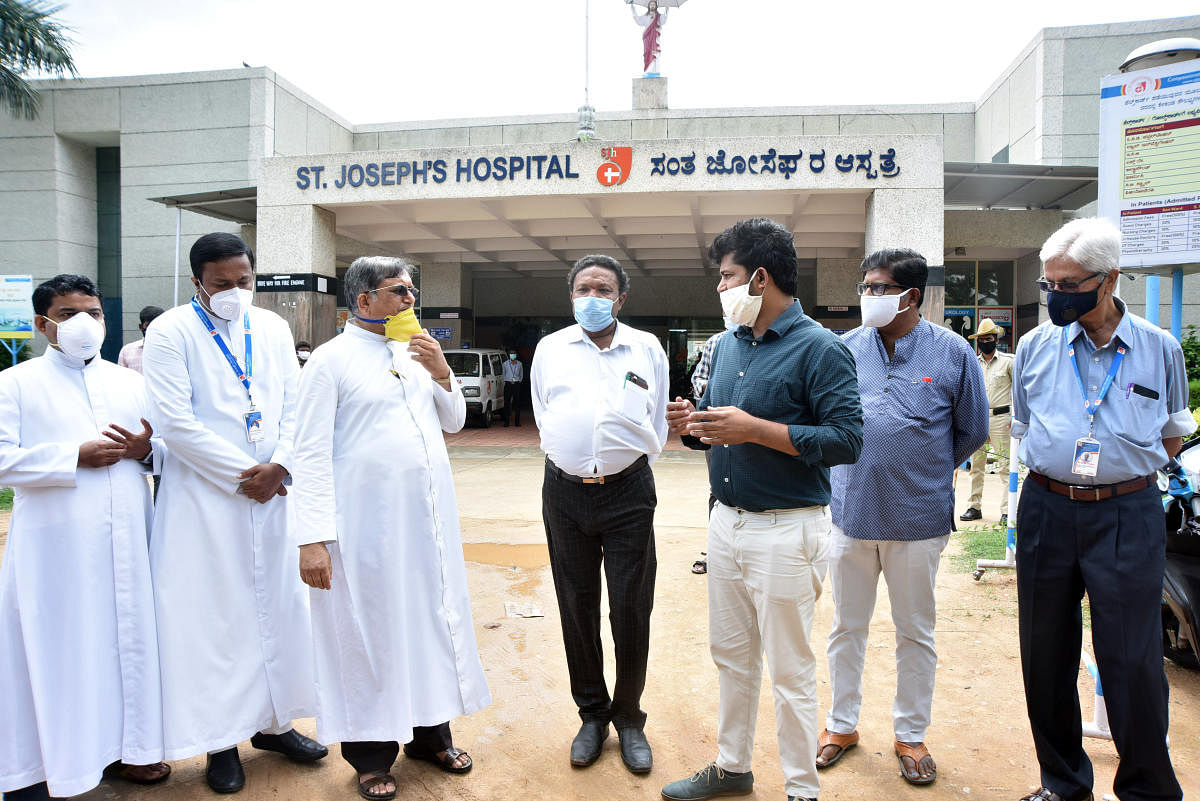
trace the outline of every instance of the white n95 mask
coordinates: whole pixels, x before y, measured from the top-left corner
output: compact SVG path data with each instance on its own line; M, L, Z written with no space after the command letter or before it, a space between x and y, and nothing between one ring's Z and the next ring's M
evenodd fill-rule
M876 328L884 327L893 321L899 312L899 305L901 300L911 289L896 295L886 295L880 296L866 295L860 296L860 305L863 325Z
M56 326L58 349L67 355L85 361L89 360L98 355L105 336L105 328L102 322L83 312L74 315L62 323L58 323L47 317L46 319Z
M227 321L234 321L240 319L245 312L253 305L253 291L236 287L209 295L209 307L214 314ZM208 294L202 286L201 290Z

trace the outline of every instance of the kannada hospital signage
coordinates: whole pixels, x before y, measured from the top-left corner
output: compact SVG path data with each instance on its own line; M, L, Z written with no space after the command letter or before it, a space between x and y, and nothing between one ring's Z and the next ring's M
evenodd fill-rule
M645 140L626 144L568 143L559 146L521 145L342 153L325 156L278 157L266 160L259 192L259 205L315 204L446 197L590 194L669 191L773 190L869 190L887 188L942 188L942 141L937 135L894 135L718 138L695 140Z
M537 181L581 179L569 153L483 156L394 161L343 161L339 163L297 166L294 185L301 191L386 186L400 186L405 184ZM688 176L698 173L717 176L748 173L752 175L778 175L786 180L803 168L816 175L831 166L842 174L862 172L867 180L896 178L901 172L896 149L892 147L877 154L868 146L863 152L827 153L826 148L806 153L802 148L790 153L771 146L765 152L729 153L721 146L705 154L672 152L646 147L641 154L641 167L650 176ZM602 186L616 186L626 182L634 170L634 147L606 147L601 149L604 162L595 170L596 182Z

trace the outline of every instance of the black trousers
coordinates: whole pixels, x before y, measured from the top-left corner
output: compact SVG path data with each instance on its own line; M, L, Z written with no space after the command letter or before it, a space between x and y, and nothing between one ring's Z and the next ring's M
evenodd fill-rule
M39 783L16 790L10 791L3 793L3 801L45 801L50 798L46 782Z
M543 515L573 697L582 720L612 721L617 728L643 727L646 716L639 704L645 686L651 616L657 563L652 520L657 502L653 474L648 466L610 484L576 484L560 477L547 463L543 488ZM606 685L600 626L601 570L602 565L608 589L610 621L615 653L616 678L611 698Z
M358 741L341 743L342 756L359 774L389 772L400 751L399 742ZM413 728L413 739L408 745L413 749L426 754L434 754L450 749L453 745L449 722L435 726Z
M1121 801L1178 801L1183 794L1174 774L1166 743L1168 728L1168 684L1164 674L1160 608L1165 555L1165 519L1157 487L1100 502L1073 501L1026 480L1018 508L1016 553L1020 640L1026 700L1043 785L1069 801L1087 796L1093 785L1092 766L1082 747L1080 702L1077 687L1082 637L1081 599L1086 589L1091 609L1093 646L1113 737L1120 759L1112 788Z
M504 385L504 396L503 419L506 426L510 420L510 413L515 415L515 424L520 426L520 416L521 410L520 405L520 383L506 382Z

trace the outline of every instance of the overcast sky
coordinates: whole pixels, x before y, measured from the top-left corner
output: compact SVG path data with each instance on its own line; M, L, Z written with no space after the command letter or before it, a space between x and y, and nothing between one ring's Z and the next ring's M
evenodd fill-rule
M573 112L584 99L585 4L590 6L591 102L599 111L630 109L631 79L641 73L641 35L624 0L461 0L454 2L403 0L189 0L69 0L59 18L73 29L75 61L83 77L164 73L266 65L352 123ZM1140 5L1112 0L1009 0L1005 2L882 2L878 0L691 0L671 13L662 39L663 73L668 77L671 108L976 101L1041 28L1200 14L1196 0L1162 0Z

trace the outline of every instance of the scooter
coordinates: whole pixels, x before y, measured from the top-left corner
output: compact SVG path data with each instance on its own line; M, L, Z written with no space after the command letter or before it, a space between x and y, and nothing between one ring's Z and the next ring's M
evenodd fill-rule
M1197 493L1197 482L1200 477L1200 437L1185 443L1177 458L1171 460L1164 474L1160 475L1160 488L1164 493L1164 510L1166 514L1166 557L1162 597L1162 623L1164 656L1185 668L1200 669L1200 497Z

